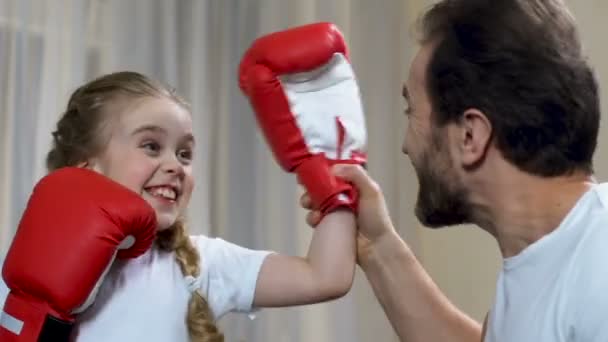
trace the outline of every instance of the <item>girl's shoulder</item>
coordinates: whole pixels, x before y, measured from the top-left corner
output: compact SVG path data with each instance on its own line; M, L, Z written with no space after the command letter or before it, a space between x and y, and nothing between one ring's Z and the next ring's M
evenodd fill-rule
M211 237L206 235L200 234L190 235L190 239L195 247L195 248L199 250L199 253L207 250L208 249L214 249L226 247L226 245L230 243L220 238L216 237Z
M212 237L200 234L202 235L191 235L190 238L202 259L203 259L203 263L226 264L248 264L244 260L256 261L263 258L272 252L269 251L252 249L230 242L218 237Z
M206 261L220 259L234 255L239 254L239 253L243 247L242 247L218 237L212 237L201 234L190 235L190 239L201 257Z

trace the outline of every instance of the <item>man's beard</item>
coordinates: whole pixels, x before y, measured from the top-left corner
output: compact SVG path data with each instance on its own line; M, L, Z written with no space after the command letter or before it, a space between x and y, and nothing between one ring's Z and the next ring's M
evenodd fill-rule
M433 146L431 153L428 150L423 153L420 164L416 171L418 175L419 183L419 189L415 212L416 217L425 226L432 228L471 223L471 209L467 199L467 193L463 186L460 184L450 159L448 157L446 151L439 146ZM430 159L434 157L434 163Z

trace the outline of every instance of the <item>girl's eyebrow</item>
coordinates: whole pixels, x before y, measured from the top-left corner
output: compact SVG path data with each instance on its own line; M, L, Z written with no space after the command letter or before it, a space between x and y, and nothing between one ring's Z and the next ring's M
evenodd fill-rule
M167 135L167 130L159 126L153 125L143 125L134 130L131 135L135 135L142 132L149 131L153 132L160 133Z
M156 125L152 125L148 124L149 125L144 125L139 127L133 131L131 135L135 135L144 132L148 131L158 133L165 135L169 135L168 134L167 130L161 127ZM183 141L194 143L195 141L194 136L190 133L189 133L184 136Z

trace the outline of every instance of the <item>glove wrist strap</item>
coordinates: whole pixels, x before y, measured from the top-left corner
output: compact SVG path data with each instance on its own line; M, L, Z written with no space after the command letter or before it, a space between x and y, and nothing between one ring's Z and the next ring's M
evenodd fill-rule
M299 182L306 188L311 198L314 207L319 209L323 215L342 207L355 211L356 199L356 192L353 186L335 177L331 172L331 164L324 155L319 154L306 159L303 163L298 166L296 170Z
M69 341L73 325L73 320L58 318L60 315L43 303L26 299L11 292L7 298L3 310L0 315L0 340L10 342L10 341L65 342Z

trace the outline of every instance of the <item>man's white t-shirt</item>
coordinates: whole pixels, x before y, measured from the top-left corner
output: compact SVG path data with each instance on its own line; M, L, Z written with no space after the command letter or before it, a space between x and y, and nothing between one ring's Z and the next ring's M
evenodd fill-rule
M104 280L93 305L78 317L73 340L78 342L135 341L158 342L185 342L189 340L185 319L187 311L187 305L191 295L186 281L172 252L164 252L152 247L150 251L134 260L115 262ZM195 282L199 290L206 298L214 315L218 319L229 312L251 312L257 278L264 259L271 252L246 249L218 238L210 238L203 236L193 236L192 239L201 257L201 277ZM0 279L0 307L2 307L8 293L6 286Z
M485 338L485 342L608 342L608 184L596 185L582 196L557 229L542 238L515 256L505 259L497 283L495 303L489 314L487 330Z

